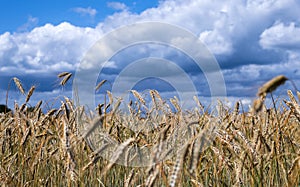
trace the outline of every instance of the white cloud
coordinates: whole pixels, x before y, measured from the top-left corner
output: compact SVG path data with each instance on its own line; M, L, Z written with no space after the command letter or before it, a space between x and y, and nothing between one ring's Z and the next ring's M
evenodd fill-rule
M17 69L13 73L18 74L26 72L47 72L49 73L55 71L70 70L74 70L86 51L92 46L92 44L98 40L102 34L101 31L90 28L83 28L74 26L65 22L55 26L50 24L40 27L38 27L29 32L23 33L17 33L11 34L7 32L0 36L0 58L1 74L11 74L13 71L4 71L6 70Z
M219 31L213 30L215 31L205 31L201 33L199 39L203 42L207 44L212 52L217 55L220 54L230 54L232 51L232 44L229 40L224 38L221 33L217 32Z
M260 43L263 48L270 49L283 49L287 50L300 49L300 27L297 27L295 22L290 22L289 24L285 24L281 22L276 22L273 26L267 29L261 34L260 39Z
M124 3L118 2L108 2L107 5L109 7L116 10L120 10L123 11L128 9L128 8Z
M201 39L210 49L214 54L223 55L229 55L235 52L235 47L238 45L243 45L242 41L246 41L249 37L253 41L259 37L260 31L262 31L273 23L275 19L297 19L298 15L300 14L293 10L299 10L299 4L294 0L248 0L247 2L236 0L222 1L200 0L202 1L192 0L183 1L175 0L168 0L164 1L161 1L157 8L151 8L146 10L140 14L136 14L126 11L120 12L108 17L107 18L104 23L99 24L99 26L106 31L123 25L130 24L141 21L162 21L180 26L191 31Z
M3 33L0 37L0 64L6 62L5 66L10 66L6 63L17 64L23 63L23 66L37 67L41 64L45 65L52 63L66 62L70 64L77 62L91 44L96 41L102 34L120 26L137 22L146 21L162 21L180 26L191 31L204 42L213 53L217 55L229 56L237 50L245 48L250 48L260 38L260 44L265 48L273 48L284 45L291 44L296 45L299 40L299 29L294 22L290 22L290 25L285 25L281 22L268 28L273 23L280 18L290 20L299 18L293 9L298 10L300 5L294 0L253 0L245 2L236 0L224 1L218 1L202 0L202 1L190 0L186 1L172 0L161 1L157 8L151 8L146 10L140 14L135 14L128 11L119 12L107 17L105 21L98 24L97 28L82 28L74 26L68 23L62 23L56 26L49 24L36 28L30 32L18 34ZM118 2L109 2L108 6L121 10L128 9L125 4ZM77 8L73 11L95 15L97 11L89 7L87 8ZM282 33L282 36L277 37L278 33Z
M104 64L103 68L111 68L115 69L118 68L116 62L114 61L108 61Z
M97 10L90 7L85 8L79 7L74 8L72 9L73 11L82 15L88 15L92 17L93 17L97 14Z

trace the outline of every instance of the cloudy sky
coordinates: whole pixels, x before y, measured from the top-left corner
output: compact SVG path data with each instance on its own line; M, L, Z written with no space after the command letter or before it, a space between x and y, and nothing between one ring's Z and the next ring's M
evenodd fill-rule
M300 2L296 0L173 0L139 0L131 1L127 0L119 1L93 0L46 0L42 2L37 0L1 0L0 12L0 103L5 103L5 97L9 82L12 77L19 77L27 91L34 84L37 89L30 104L34 105L40 99L47 101L50 105L58 101L62 95L72 96L71 83L62 89L56 77L57 73L65 71L76 73L86 55L97 42L110 33L123 26L152 21L170 24L189 32L205 45L217 62L224 80L229 101L241 100L248 105L255 96L257 90L264 82L277 75L283 74L300 86ZM165 77L172 77L179 82L179 86L185 86L186 82L174 75L183 71L192 81L200 97L204 100L210 96L210 86L203 70L199 69L188 55L172 46L155 43L142 43L144 44L130 46L117 53L105 63L105 67L99 74L98 80L108 79L112 85L122 75L129 85L131 79L126 73L129 67L133 67L134 71L141 75L146 69L137 64L145 64L153 72L162 71ZM134 88L142 90L149 88L154 88L168 95L172 95L177 88L167 78L163 80L153 78L149 73L149 78L139 82ZM17 92L13 85L9 93L9 101L10 107L15 101L22 103L25 98ZM285 89L294 89L291 82L287 82L282 88L276 92L276 96L280 98L286 96ZM163 38L171 34L161 31L158 35ZM137 35L144 33L136 31ZM113 87L106 85L107 89Z

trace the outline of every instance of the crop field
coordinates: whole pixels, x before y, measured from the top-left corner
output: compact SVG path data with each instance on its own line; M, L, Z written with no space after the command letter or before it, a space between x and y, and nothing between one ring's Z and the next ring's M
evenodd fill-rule
M300 92L287 90L287 98L280 100L274 100L272 92L285 82L286 78L282 76L278 76L263 85L258 91L257 98L253 103L252 111L244 112L240 103L236 102L234 107L230 108L219 102L216 110L204 107L196 97L191 98L197 104L197 108L186 110L182 109L177 99L173 98L167 103L156 90L151 90L149 94L152 100L152 105L148 105L141 94L136 91L131 91L135 99L128 104L107 92L108 102L100 103L96 111L88 112L81 106L76 106L72 99L66 97L61 102L61 106L47 111L42 111L43 101L38 102L33 108L28 105L30 98L34 96L35 86L26 93L19 79L15 77L12 81L24 96L24 103L15 105L11 110L0 114L0 186L172 186L300 186ZM65 73L59 75L62 86L70 79L71 74ZM266 107L264 102L266 98L273 98L273 107ZM129 112L125 113L120 109L121 105L127 106ZM96 90L100 88L106 81L102 81L97 85Z

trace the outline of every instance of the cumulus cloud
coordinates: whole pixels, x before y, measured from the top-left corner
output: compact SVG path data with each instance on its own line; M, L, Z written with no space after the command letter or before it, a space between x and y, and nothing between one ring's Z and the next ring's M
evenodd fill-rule
M199 39L205 43L209 45L210 50L214 52L215 55L224 54L230 54L232 51L233 50L231 41L227 39L224 38L218 31L214 30L215 31L205 31L201 33Z
M209 48L215 55L228 56L235 54L247 53L251 56L258 53L259 47L258 39L261 33L278 19L283 19L290 20L297 19L298 13L295 13L295 10L299 10L299 3L294 0L271 0L248 0L247 2L234 0L226 1L211 1L207 0L199 1L191 0L185 1L171 0L161 1L157 8L148 9L137 15L127 11L115 14L107 18L104 23L98 24L105 30L111 30L121 25L134 23L140 21L161 21L177 25L189 30L199 37Z
M297 27L295 22L290 22L289 24L285 24L281 22L276 22L274 25L269 28L268 28L261 34L260 39L260 43L263 48L268 49L282 49L289 50L300 49L300 27Z
M97 10L90 7L85 8L81 7L77 7L72 9L73 11L82 15L88 15L92 17L93 17L97 14Z
M2 75L14 73L14 74L55 72L64 70L68 71L73 70L89 47L102 35L101 31L90 28L83 28L74 26L69 23L65 22L55 26L51 24L47 24L41 27L38 27L29 32L23 33L5 33L0 36L0 64L1 68L0 70Z

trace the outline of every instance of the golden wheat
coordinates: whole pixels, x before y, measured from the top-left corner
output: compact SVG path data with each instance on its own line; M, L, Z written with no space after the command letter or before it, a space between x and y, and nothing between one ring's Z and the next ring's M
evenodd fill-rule
M64 72L61 76L60 78L63 78L60 83L61 86L64 86L72 76L72 73L66 73Z
M136 90L131 90L131 93L138 99L141 104L146 105L146 102Z
M257 95L259 96L263 96L267 94L268 93L270 93L277 89L280 85L284 84L287 79L288 81L288 78L283 75L278 75L280 76L277 76L267 82L261 87L259 89Z
M32 86L28 92L27 97L26 95L25 103L29 103L28 102L32 95L35 89L35 86Z
M13 77L13 80L15 84L19 90L23 95L25 95L25 91L20 80L16 77Z
M255 113L241 111L238 105L230 109L220 102L219 112L220 116L212 113L195 99L197 106L196 110L187 111L182 109L177 99L172 100L180 112L172 111L165 100L160 97L158 92L153 90L149 92L156 104L148 109L149 114L144 119L140 119L134 107L143 104L137 97L137 105L128 104L133 109L131 113L123 114L120 106L123 101L119 99L115 101L110 99L112 110L105 114L97 115L87 113L82 106L76 106L71 99L64 97L59 108L49 108L44 114L41 100L36 104L33 110L26 110L28 103L16 103L12 112L0 115L0 186L7 186L142 186L299 186L300 151L299 124L298 114L299 102L292 92L288 91L288 100L278 100L279 105L278 112L273 108ZM126 166L137 161L146 163L147 167L133 167ZM134 130L133 125L147 127L146 131L142 129ZM282 139L277 135L279 124L282 131ZM110 161L101 156L111 154ZM265 100L260 100L262 107ZM266 89L268 94L271 89ZM284 105L284 110L280 110Z

